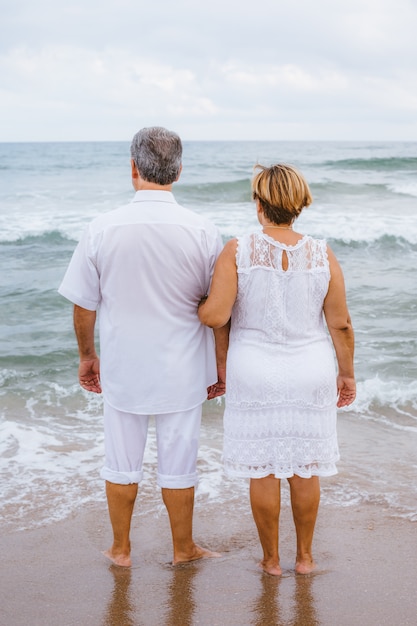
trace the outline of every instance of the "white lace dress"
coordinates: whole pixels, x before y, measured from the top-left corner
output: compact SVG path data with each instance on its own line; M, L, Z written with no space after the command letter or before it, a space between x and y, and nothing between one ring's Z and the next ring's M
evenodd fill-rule
M336 375L334 354L323 316L323 302L328 290L330 274L325 241L305 236L294 246L284 245L262 233L253 233L239 238L236 257L238 276L238 294L233 310L227 365L227 392L224 419L224 461L226 473L232 476L259 478L272 474L279 478L290 477L295 474L302 477L325 476L337 473L335 464L339 457L336 429ZM283 254L288 257L288 269L284 271L282 265Z

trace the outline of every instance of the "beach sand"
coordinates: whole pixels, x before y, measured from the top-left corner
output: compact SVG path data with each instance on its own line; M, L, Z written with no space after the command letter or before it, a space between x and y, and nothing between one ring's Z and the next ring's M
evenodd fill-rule
M417 625L415 550L417 543L417 524L406 520L389 517L384 509L373 506L335 508L322 505L319 514L314 551L319 567L318 572L305 577L293 574L295 538L289 509L283 510L281 524L281 558L284 571L282 578L269 577L256 567L261 555L255 528L248 508L247 514L219 505L200 505L196 502L195 537L197 541L223 553L223 557L175 567L170 565L171 551L169 524L164 510L143 515L137 509L132 527L133 567L127 570L113 566L100 552L110 545L111 536L105 504L99 503L65 521L51 524L39 529L15 532L3 535L0 540L2 558L0 580L1 594L0 623L5 626L70 626L74 625L161 626L202 626L291 625L296 626Z

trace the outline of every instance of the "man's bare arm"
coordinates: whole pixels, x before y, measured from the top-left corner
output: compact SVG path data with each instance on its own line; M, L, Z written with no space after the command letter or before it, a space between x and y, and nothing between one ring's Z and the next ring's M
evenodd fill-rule
M74 320L74 328L78 344L80 361L78 375L79 373L79 381L81 386L88 391L95 393L101 393L100 374L100 363L95 349L94 332L96 320L96 311L91 311L75 305L73 318Z

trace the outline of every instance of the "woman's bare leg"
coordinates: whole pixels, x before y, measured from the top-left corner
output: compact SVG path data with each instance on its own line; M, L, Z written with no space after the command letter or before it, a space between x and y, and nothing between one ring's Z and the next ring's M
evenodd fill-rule
M253 516L257 527L260 540L263 550L263 559L259 564L262 569L269 574L277 576L283 574L280 565L278 544L280 505L280 481L272 474L266 477L257 479L251 479L250 484L250 498Z
M292 511L296 530L297 542L297 552L295 569L298 574L307 574L317 568L312 555L312 543L320 499L320 488L319 477L303 478L295 475L288 479L290 487Z

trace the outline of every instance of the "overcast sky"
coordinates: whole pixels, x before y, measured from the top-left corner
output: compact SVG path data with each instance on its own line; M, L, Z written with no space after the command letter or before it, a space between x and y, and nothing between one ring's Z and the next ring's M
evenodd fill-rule
M417 0L165 0L0 0L0 141L119 140L128 140L141 126L162 125L177 131L185 139L272 139L295 140L314 139L417 140Z

